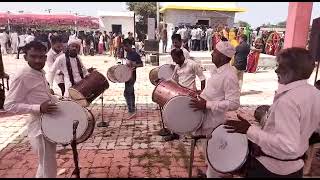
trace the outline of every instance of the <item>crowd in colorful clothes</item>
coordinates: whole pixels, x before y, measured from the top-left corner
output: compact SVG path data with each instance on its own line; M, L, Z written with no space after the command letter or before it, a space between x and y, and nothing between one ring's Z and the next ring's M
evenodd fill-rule
M246 35L246 43L248 46L244 52L240 52L240 48L238 48L239 52L237 53L245 53L239 56L246 57L245 63L245 69L241 68L240 67L241 71L245 71L251 73L255 73L257 69L258 61L261 52L262 53L271 55L275 55L283 47L284 39L284 35L274 31L261 31L259 27L254 31L249 27L233 28L229 28L226 24L225 26L219 25L213 28L212 26L200 25L191 26L187 25L182 25L175 28L173 34L180 34L181 38L183 42L183 47L189 51L212 51L215 47L217 43L223 39L228 40L235 48L241 44L240 41L242 35ZM167 40L168 42L167 28L163 28L160 34L160 38L163 44L163 52L167 52ZM237 59L233 57L232 63L234 64ZM242 58L240 61L244 61ZM245 52L248 51L248 54Z

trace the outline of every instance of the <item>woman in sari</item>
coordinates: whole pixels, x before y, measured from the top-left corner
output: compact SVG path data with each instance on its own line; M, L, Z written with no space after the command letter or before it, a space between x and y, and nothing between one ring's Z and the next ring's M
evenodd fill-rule
M258 64L259 56L260 58L260 53L262 52L263 44L263 43L261 38L257 38L255 42L255 44L248 56L247 71L249 73L256 73Z

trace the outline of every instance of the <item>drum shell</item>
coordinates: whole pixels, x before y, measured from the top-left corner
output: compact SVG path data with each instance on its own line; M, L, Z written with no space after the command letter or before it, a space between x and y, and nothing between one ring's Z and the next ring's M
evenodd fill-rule
M157 81L158 80L160 79L158 77L159 67L157 67L153 69L149 72L149 79L152 84L156 86L158 84Z
M80 104L85 107L88 106L95 99L107 89L109 88L109 84L107 79L100 73L97 71L93 71L87 76L78 83L72 86L69 90L69 94L71 98L72 99ZM78 101L79 97L82 97L86 99L84 100L79 100Z
M172 98L179 95L191 96L196 98L198 93L190 89L184 87L178 84L171 81L161 81L155 88L152 94L152 101L157 103L161 107L162 107Z

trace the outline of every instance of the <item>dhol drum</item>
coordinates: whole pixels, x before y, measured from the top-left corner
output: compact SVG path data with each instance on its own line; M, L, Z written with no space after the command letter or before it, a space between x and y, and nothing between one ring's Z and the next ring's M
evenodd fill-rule
M198 94L194 91L184 87L171 81L161 81L156 87L153 93L152 97L153 101L159 104L163 109L163 116L164 124L172 131L178 134L188 134L193 132L198 129L201 125L203 120L203 116L204 116L203 112L199 111L194 112L194 111L189 105L192 99L198 97Z
M168 80L172 78L172 75L174 71L175 65L171 64L165 64L161 66L160 65L158 72L158 78L164 80Z
M109 84L107 79L100 73L95 70L92 72L78 83L69 88L69 94L70 98L78 103L82 106L85 107L89 106L91 102L95 99L107 89L109 88Z
M130 80L132 76L132 69L126 65L120 64L118 65L116 65L109 68L107 72L107 76L110 81L116 83L122 83L126 82Z
M159 70L159 67L157 67L153 69L149 72L149 78L150 82L154 85L157 85L159 80L158 74Z
M41 114L41 129L45 137L50 141L59 144L66 145L70 144L73 138L73 123L76 119L79 123L77 129L76 137L77 143L81 143L85 141L92 135L95 125L95 120L93 114L88 110L77 103L71 100L61 100L56 103L58 107L58 111L54 113L50 114Z
M206 155L208 161L211 167L217 171L223 173L229 173L238 170L243 166L246 161L249 154L248 141L246 135L237 133L228 133L224 126L225 125L220 125L213 131L211 135L211 139L207 140L207 144Z

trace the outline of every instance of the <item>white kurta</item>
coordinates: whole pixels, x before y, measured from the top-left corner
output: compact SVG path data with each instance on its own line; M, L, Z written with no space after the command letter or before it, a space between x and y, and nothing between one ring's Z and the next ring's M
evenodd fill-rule
M15 32L10 34L11 43L11 47L13 51L13 53L17 53L18 47L18 34Z
M51 89L53 86L53 80L55 75L57 71L61 71L64 75L64 80L66 92L65 93L65 97L69 97L69 94L68 89L72 86L68 72L66 62L65 54L64 53L60 55L53 64L48 73L48 79ZM70 62L72 70L72 73L74 78L74 82L76 83L82 80L78 68L76 58L74 58L70 57ZM82 71L83 71L83 75L86 76L88 73L87 69L84 66L80 58L81 57L78 57L80 62Z
M313 132L320 130L320 91L306 82L308 80L299 80L301 81L296 81L289 84L280 86L275 95L273 104L271 106L267 115L267 119L263 128L262 129L253 125L248 129L247 134L249 140L260 146L263 152L279 159L294 159L303 155L307 150L309 146L309 139ZM303 168L304 162L301 160L286 162L277 160L263 156L256 159L263 164L263 166L273 173L281 175L287 175L297 171Z
M19 71L12 80L9 91L5 100L4 109L9 112L19 114L23 114L27 113L31 115L31 120L28 125L28 135L33 149L37 152L39 161L38 166L36 177L42 177L46 178L51 177L55 178L57 173L56 154L56 145L46 140L43 135L41 130L40 111L40 105L44 102L51 99L55 103L57 99L50 94L48 85L45 76L44 71L38 71L31 68L28 66Z
M62 52L61 51L58 55L52 48L48 51L47 56L46 66L45 69L46 67L46 72L50 71L48 70L50 69L57 58L59 56L64 53ZM57 71L56 75L55 75L54 79L57 84L62 83L64 83L64 77L62 72L61 71ZM48 77L47 77L48 79L50 78Z

